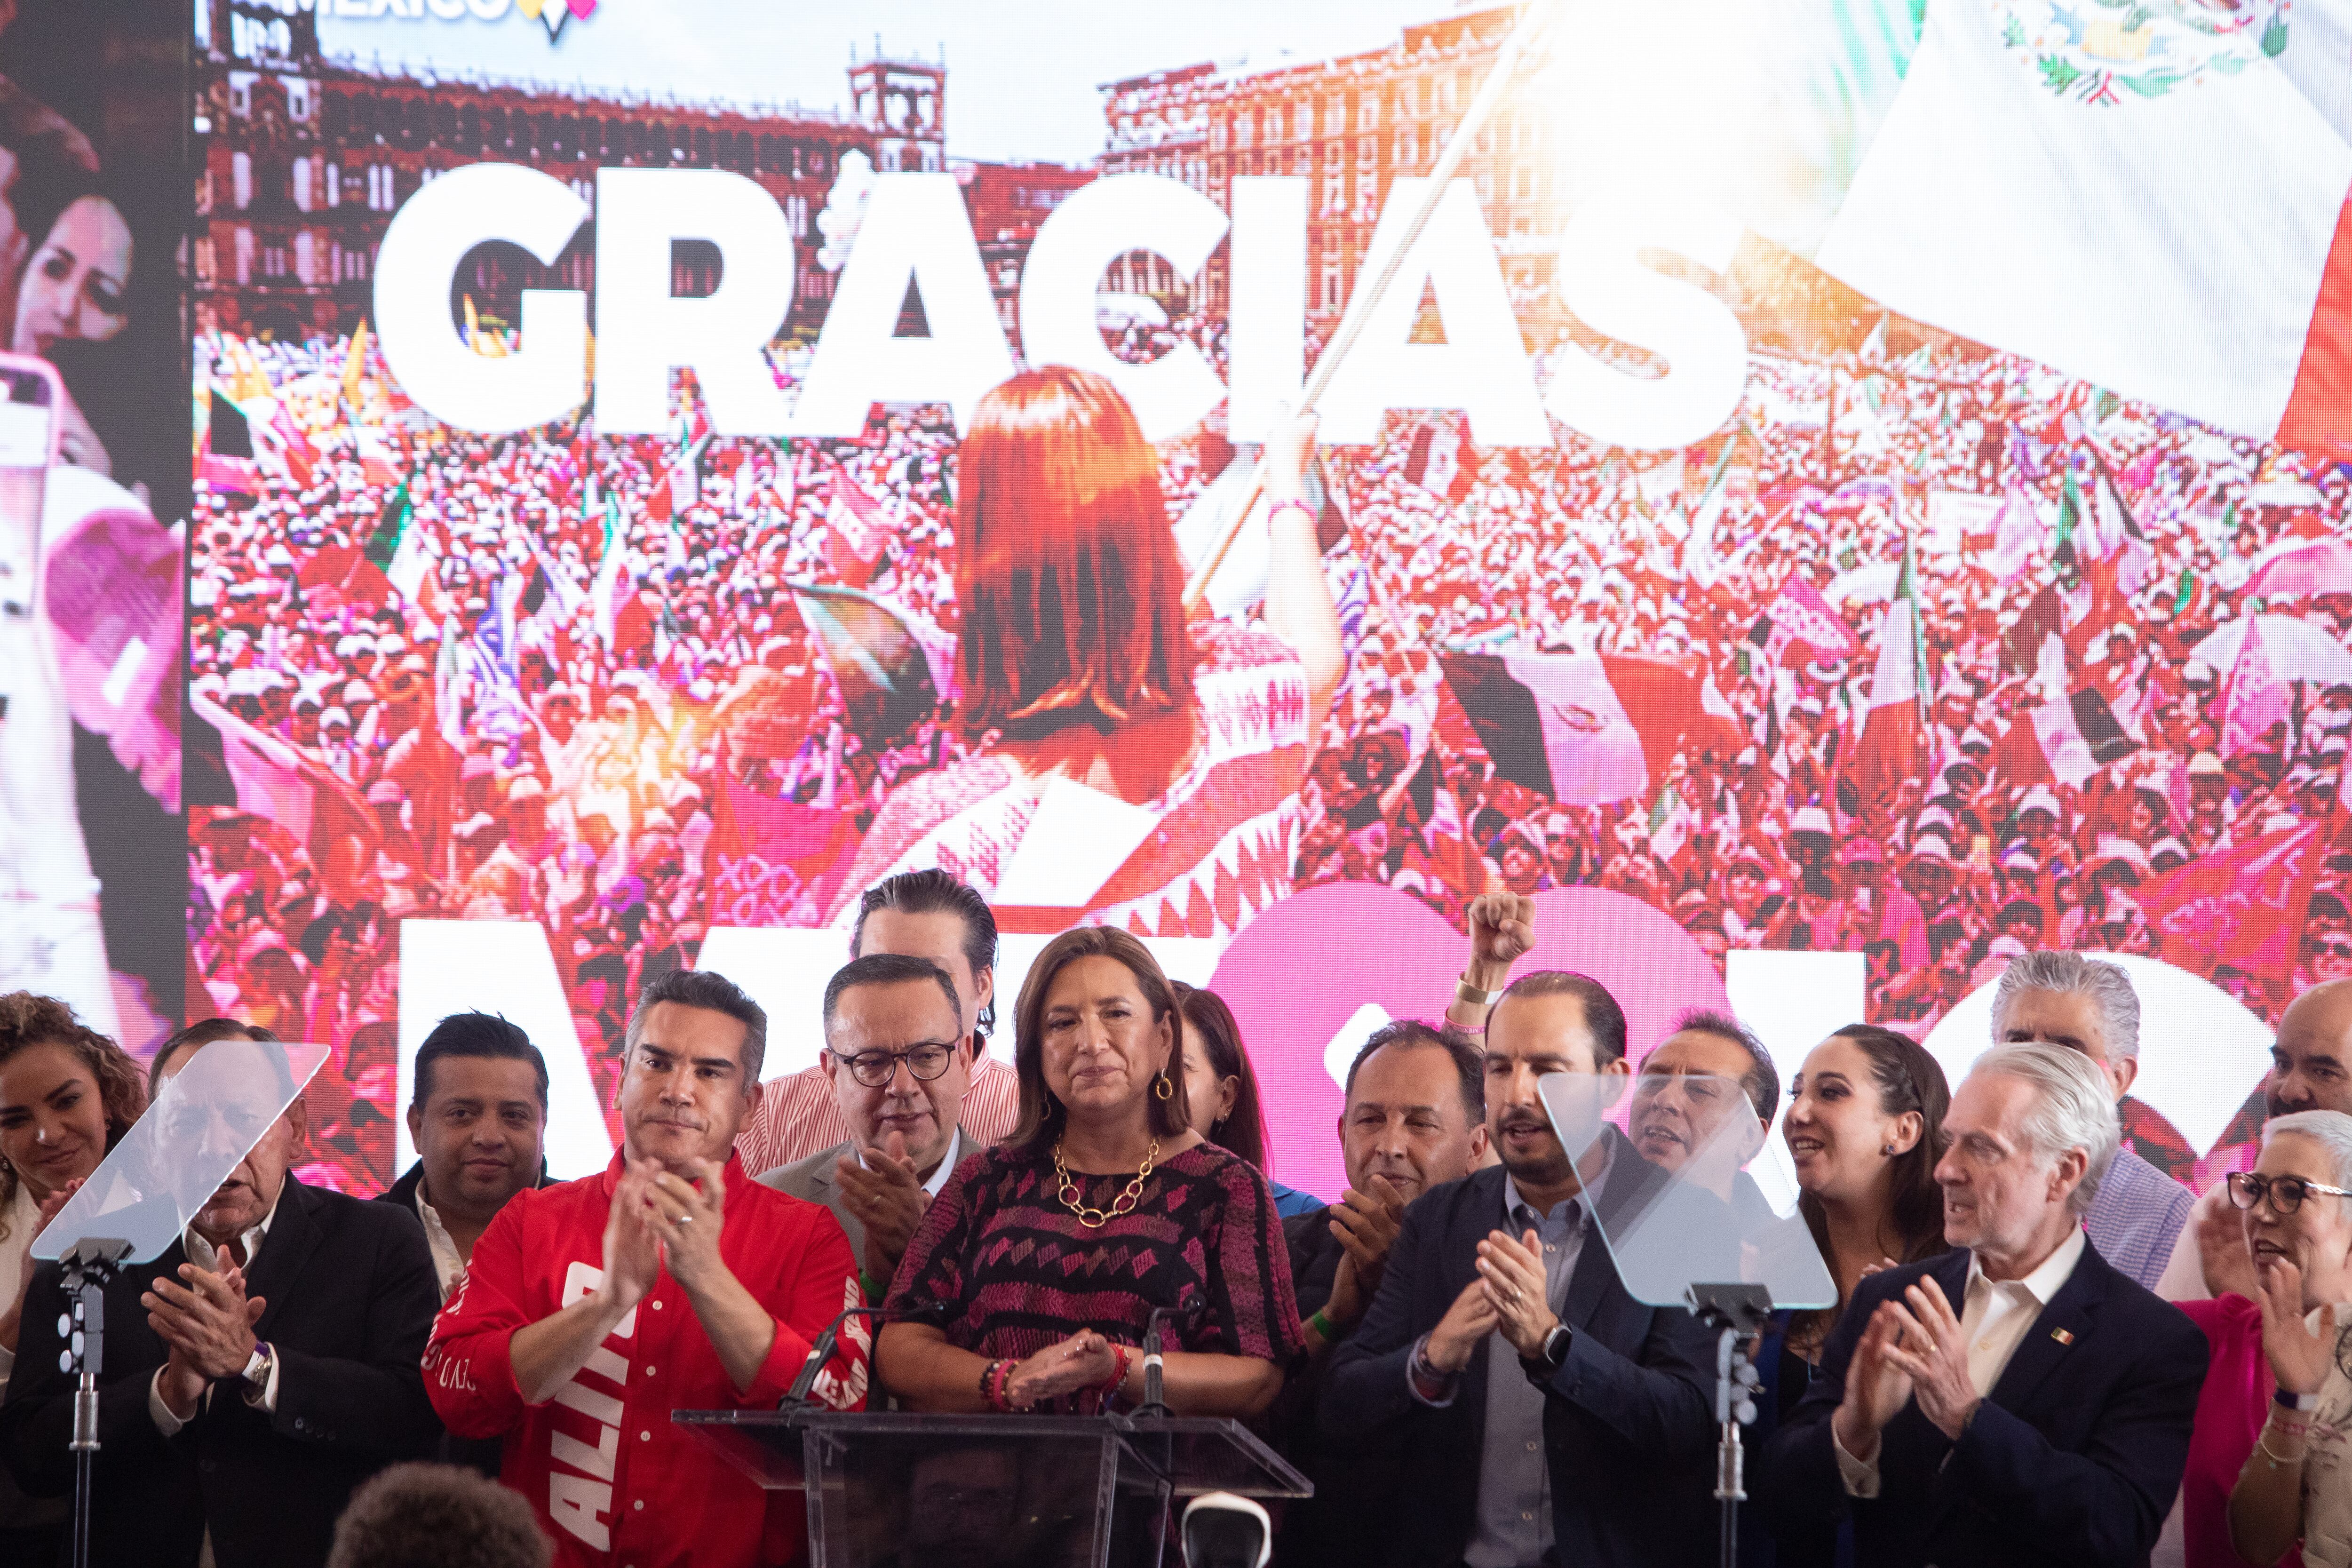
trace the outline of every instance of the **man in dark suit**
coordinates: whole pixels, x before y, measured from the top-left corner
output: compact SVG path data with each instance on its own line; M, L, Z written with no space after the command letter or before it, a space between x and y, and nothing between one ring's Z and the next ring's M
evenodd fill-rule
M1283 1507L1276 1552L1286 1568L1360 1568L1378 1561L1398 1499L1411 1495L1410 1470L1402 1454L1335 1453L1318 1430L1318 1406L1331 1352L1360 1325L1386 1270L1407 1206L1423 1193L1466 1176L1486 1151L1482 1056L1475 1047L1419 1021L1388 1023L1370 1036L1348 1069L1339 1128L1349 1186L1339 1202L1286 1219L1284 1226L1297 1304L1306 1331L1308 1364L1291 1373L1276 1409L1276 1442L1282 1452L1315 1485L1314 1496Z
M1496 1005L1488 1020L1484 1083L1489 1135L1502 1163L1425 1194L1408 1209L1364 1324L1335 1351L1323 1389L1319 1427L1333 1445L1403 1454L1418 1485L1391 1518L1382 1562L1405 1568L1533 1568L1537 1563L1675 1564L1701 1561L1712 1551L1713 1511L1703 1506L1713 1378L1712 1337L1685 1310L1639 1304L1627 1294L1591 1218L1662 1177L1612 1128L1574 1160L1556 1134L1536 1092L1541 1074L1625 1074L1623 1012L1604 988L1584 975L1549 971L1522 977Z
M1935 1173L1945 1194L1946 1238L1958 1250L1929 1262L1888 1270L1863 1282L1833 1332L1807 1397L1766 1448L1758 1494L1779 1519L1817 1527L1851 1510L1859 1563L1866 1567L1937 1563L1948 1568L2123 1568L2146 1562L2179 1485L2209 1352L2196 1325L2103 1259L2081 1226L2120 1137L2111 1093L2096 1064L2063 1046L2000 1045L1981 1058L1954 1097L1944 1126L1950 1144Z
M93 1563L260 1568L311 1568L328 1556L335 1521L354 1488L388 1463L431 1455L440 1430L424 1390L419 1363L438 1297L422 1231L389 1208L303 1185L289 1170L307 1131L303 1104L297 1097L194 1217L184 1237L154 1262L126 1268L107 1293L91 1554ZM66 1304L58 1265L41 1264L30 1284L14 1373L0 1411L0 1453L28 1493L63 1496L73 1489L73 1380L58 1369L58 1320ZM155 1061L158 1081L172 1079L201 1051L249 1053L256 1060L238 1080L290 1082L280 1047L230 1020L205 1020L168 1042ZM236 1106L221 1106L213 1122L237 1126Z
M878 1306L927 1207L961 1163L984 1147L958 1124L979 1037L966 1027L953 980L942 967L926 957L877 952L853 960L831 978L824 1000L824 1058L851 1140L760 1176L761 1184L831 1209L850 1240L868 1301Z
M440 1300L445 1302L461 1280L476 1243L500 1209L519 1190L553 1185L546 1173L544 1148L549 1082L544 1058L520 1026L500 1016L476 1011L445 1016L426 1036L415 1056L407 1125L419 1156L415 1165L375 1200L394 1206L419 1224L431 1252ZM438 1457L496 1479L500 1471L502 1443L498 1439L470 1440L444 1434Z
M525 1187L549 1187L544 1153L549 1081L544 1058L521 1028L501 1016L477 1011L446 1016L428 1033L416 1053L407 1123L418 1161L378 1199L415 1218L427 1237L442 1300L453 1290L479 1237L510 1197Z

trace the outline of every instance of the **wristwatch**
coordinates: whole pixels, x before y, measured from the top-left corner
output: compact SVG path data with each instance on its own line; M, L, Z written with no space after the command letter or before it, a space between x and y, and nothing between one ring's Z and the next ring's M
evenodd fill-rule
M1530 1379L1540 1384L1546 1382L1564 1365L1572 1339L1572 1331L1565 1322L1557 1322L1546 1335L1537 1355L1520 1357L1522 1364Z
M274 1348L267 1342L257 1342L240 1374L240 1379L257 1394L267 1387L268 1372L274 1359Z

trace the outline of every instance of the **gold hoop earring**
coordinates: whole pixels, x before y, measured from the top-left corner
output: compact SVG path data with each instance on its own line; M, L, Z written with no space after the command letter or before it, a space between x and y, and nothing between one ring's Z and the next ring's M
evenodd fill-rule
M1164 1102L1172 1099L1172 1085L1169 1077L1164 1070L1156 1079L1154 1089L1155 1098Z

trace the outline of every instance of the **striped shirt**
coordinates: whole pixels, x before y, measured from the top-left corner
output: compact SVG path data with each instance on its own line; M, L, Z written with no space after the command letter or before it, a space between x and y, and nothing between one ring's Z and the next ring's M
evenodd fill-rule
M2113 1267L2153 1291L2165 1271L2177 1240L2189 1218L2194 1200L2189 1190L2126 1147L2120 1148L2102 1182L2084 1222L2095 1247Z
M767 1081L758 1110L739 1136L734 1151L753 1177L852 1141L831 1074L822 1061L806 1068ZM982 1144L993 1145L1008 1135L1017 1119L1019 1095L1017 1071L1001 1059L983 1053L974 1066L957 1121Z

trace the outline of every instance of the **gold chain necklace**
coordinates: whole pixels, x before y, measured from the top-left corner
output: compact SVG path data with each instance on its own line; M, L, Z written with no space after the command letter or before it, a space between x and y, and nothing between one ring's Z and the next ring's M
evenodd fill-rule
M1079 1201L1080 1192L1066 1170L1062 1143L1057 1140L1053 1152L1058 1198L1076 1217L1082 1226L1097 1229L1132 1211L1154 1166L1160 1149L1157 1138L1151 1141L1136 1176L1126 1186L1108 1211L1085 1205Z

